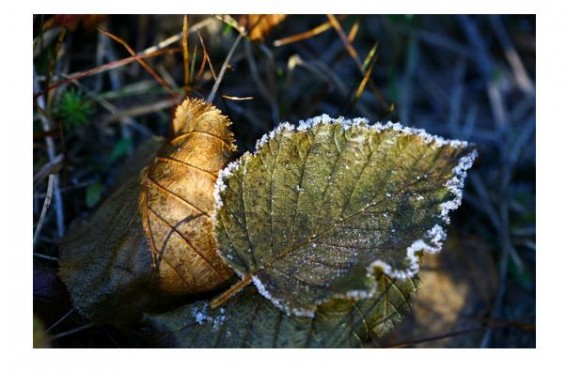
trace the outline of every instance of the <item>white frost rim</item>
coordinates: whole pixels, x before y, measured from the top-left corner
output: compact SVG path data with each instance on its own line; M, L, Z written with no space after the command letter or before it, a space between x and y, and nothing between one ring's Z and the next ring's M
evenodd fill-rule
M287 122L282 123L270 132L263 135L256 143L256 152L266 144L270 140L274 138L283 131L291 132L295 131L300 132L306 131L320 125L340 124L346 130L353 126L365 126L378 132L391 129L397 132L409 135L416 135L423 139L424 143L432 143L438 146L448 145L457 148L465 148L470 144L466 141L454 140L447 140L440 136L428 134L424 129L420 129L403 126L399 123L394 123L390 121L384 124L377 122L373 125L369 125L369 121L365 118L359 118L347 119L343 117L333 118L326 114L299 121L298 127Z

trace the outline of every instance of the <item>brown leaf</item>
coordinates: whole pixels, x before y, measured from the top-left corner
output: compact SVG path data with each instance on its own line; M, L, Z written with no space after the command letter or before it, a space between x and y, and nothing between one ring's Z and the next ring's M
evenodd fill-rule
M187 99L178 107L173 124L175 137L161 149L151 165L142 171L142 190L140 194L140 214L147 239L153 255L153 264L158 273L160 289L167 292L178 293L196 293L213 289L226 282L233 274L232 270L226 266L216 252L216 242L214 238L210 216L214 207L213 192L218 173L231 159L236 149L228 118L224 116L213 106L201 100Z
M248 30L248 35L251 40L262 40L271 30L274 27L283 21L288 15L282 14L247 14L239 16L239 23L243 26Z

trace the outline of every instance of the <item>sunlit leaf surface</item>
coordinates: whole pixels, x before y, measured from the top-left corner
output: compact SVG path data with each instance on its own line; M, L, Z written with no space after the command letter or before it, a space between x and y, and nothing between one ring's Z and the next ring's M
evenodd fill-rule
M174 138L162 147L150 166L142 172L142 185L139 203L139 211L150 248L152 252L154 265L158 273L160 289L167 292L182 293L194 293L214 289L228 280L234 274L217 255L210 217L214 208L213 191L219 171L229 162L235 151L233 135L229 128L230 122L218 109L202 100L194 99L186 99L177 109L173 125L175 132Z
M246 154L223 170L217 182L215 228L220 254L242 277L251 277L260 293L289 314L313 316L317 306L334 297L363 298L374 295L377 286L373 267L379 267L393 279L406 279L418 272L418 254L422 251L437 252L445 237L444 227L448 221L448 213L459 206L462 196L463 180L476 155L475 151L465 142L447 140L396 124L369 125L363 120L332 119L327 116L321 116L295 126L283 124L258 142L255 154Z

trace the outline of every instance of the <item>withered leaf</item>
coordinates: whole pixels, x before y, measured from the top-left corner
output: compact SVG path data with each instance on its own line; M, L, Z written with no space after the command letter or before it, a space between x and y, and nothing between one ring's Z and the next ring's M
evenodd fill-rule
M217 184L216 195L217 209L214 219L220 254L240 276L253 281L260 293L289 314L313 316L317 306L336 296L358 299L372 296L377 288L372 269L379 267L392 278L406 279L418 272L418 255L422 251L437 252L446 236L444 228L448 221L448 213L460 205L465 172L472 164L477 152L465 142L450 141L395 124L369 126L365 120L332 119L324 115L295 126L283 124L258 142L255 154L246 154L222 171Z
M142 229L141 221L138 215L138 199L140 191L140 170L149 163L163 143L162 138L151 138L138 147L134 155L124 166L118 178L119 188L97 209L88 222L75 223L59 245L59 275L67 287L76 309L85 316L96 322L128 324L137 320L143 311L160 307L164 302L157 290L157 275L153 272L151 254Z
M157 291L157 276L152 268L151 252L147 243L137 211L140 186L139 176L131 179L105 201L88 222L74 226L60 244L60 275L68 290L75 306L82 314L96 322L105 323L127 323L136 321L142 312L158 305L160 300Z
M196 293L213 289L224 283L233 275L233 271L221 260L216 251L216 242L212 233L211 215L214 207L213 192L218 173L231 159L236 149L228 118L220 113L218 109L202 100L194 99L187 99L177 109L174 122L175 137L162 147L150 166L142 172L142 191L139 197L140 206L139 211L153 258L153 264L158 273L160 289L167 292L178 293Z
M272 28L276 26L284 20L288 16L284 14L246 14L241 16L237 19L239 23L248 30L248 35L251 40L260 40L264 39L266 35L270 32Z
M145 315L145 321L157 334L162 346L206 348L219 347L295 348L300 347L359 347L367 343L369 336L381 336L389 331L409 309L409 295L416 290L418 282L416 278L406 280L392 279L376 271L377 288L373 297L356 301L352 299L333 299L319 307L312 318L292 316L288 316L263 297L252 287L248 287L224 306L212 311L207 303L201 302L181 307L173 311L161 314Z

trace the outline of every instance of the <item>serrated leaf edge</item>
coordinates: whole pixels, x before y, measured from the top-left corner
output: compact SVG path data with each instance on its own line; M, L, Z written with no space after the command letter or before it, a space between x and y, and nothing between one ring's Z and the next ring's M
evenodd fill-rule
M445 229L441 225L437 224L426 232L422 239L418 239L406 248L406 258L409 263L409 269L396 269L379 258L368 265L366 269L370 284L367 290L352 290L342 294L336 294L326 300L314 302L316 307L333 299L346 298L357 300L369 298L375 294L378 286L375 280L375 272L377 268L391 278L405 280L413 278L418 272L420 267L417 253L422 251L434 254L440 252L447 235ZM263 135L256 143L255 153L282 132L298 132L310 130L319 125L326 125L339 124L346 130L353 126L364 126L378 132L391 129L397 132L409 135L417 135L426 143L441 147L447 145L456 148L467 148L470 144L466 141L444 139L443 137L429 134L425 130L408 127L390 121L385 124L378 122L372 125L364 118L345 119L344 117L332 118L328 114L324 114L302 121L296 126L286 122L282 123L270 132ZM447 226L450 222L449 212L456 209L461 205L463 195L462 191L467 173L478 155L476 148L467 155L460 158L458 164L451 172L455 175L444 184L455 198L441 204L441 219ZM211 216L212 224L216 226L217 211L223 206L221 193L227 188L225 181L232 176L234 171L238 169L245 158L253 155L247 151L241 157L227 165L224 169L220 170L214 189L215 208ZM316 311L302 308L291 308L269 293L261 281L257 276L252 276L252 281L261 295L272 302L275 306L288 314L313 318ZM219 251L220 258L233 269L240 277L244 277L246 273L233 268L230 263ZM431 243L425 243L425 238Z

